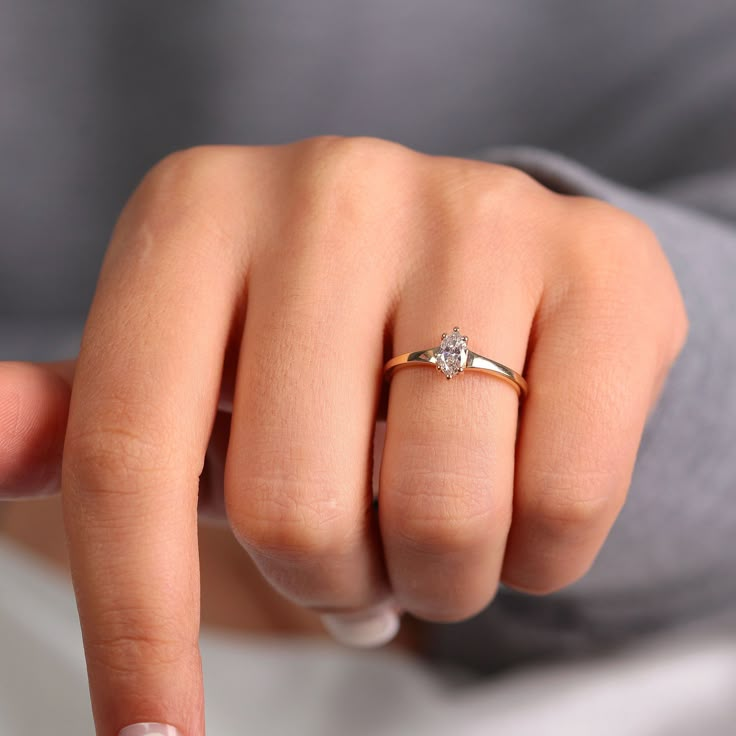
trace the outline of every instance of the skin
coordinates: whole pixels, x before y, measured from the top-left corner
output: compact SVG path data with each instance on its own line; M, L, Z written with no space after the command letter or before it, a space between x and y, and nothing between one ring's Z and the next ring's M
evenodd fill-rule
M228 526L202 518L198 527L199 559L201 574L201 623L211 628L239 631L252 635L306 637L331 641L317 613L296 604L281 595L264 579L249 556L236 541ZM27 501L7 502L0 507L0 534L55 566L58 571L67 576L71 574L62 519L61 498L58 494ZM421 653L426 633L421 622L408 615L403 617L401 629L387 647L394 650ZM0 369L4 380L9 372L3 365ZM59 466L61 457L54 462Z
M66 364L4 364L0 382L0 485L7 495L61 490L69 556L84 638L97 733L112 734L131 722L172 723L188 736L204 734L201 672L198 648L200 584L197 548L197 514L223 514L265 581L292 603L318 613L360 610L390 598L420 621L455 622L475 615L491 601L500 583L534 594L551 593L577 580L590 568L625 500L644 424L687 334L688 321L675 277L654 235L641 221L600 201L555 194L517 170L488 163L425 155L376 138L319 137L281 146L196 148L171 155L149 172L122 212L106 255L77 360ZM512 386L484 374L468 373L448 381L431 369L408 368L395 373L388 392L380 368L391 355L432 346L456 324L470 337L469 348L523 372L531 391L521 405ZM376 419L387 419L386 443L380 468L378 514L371 507L371 440Z

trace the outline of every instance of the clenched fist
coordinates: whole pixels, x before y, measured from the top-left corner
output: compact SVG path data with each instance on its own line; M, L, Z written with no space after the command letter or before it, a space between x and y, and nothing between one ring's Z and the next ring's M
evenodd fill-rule
M642 222L602 202L555 194L517 170L484 162L423 155L393 143L367 138L320 137L281 146L196 148L169 156L147 175L121 214L104 261L76 363L65 374L73 381L64 438L68 394L60 366L5 364L0 390L20 398L15 432L0 461L5 493L61 488L74 582L82 624L97 729L104 735L139 721L173 724L186 736L203 734L202 684L197 640L199 621L197 511L225 515L234 533L267 580L288 599L330 616L325 621L337 631L343 614L403 610L428 621L459 621L486 607L500 582L523 591L547 594L576 580L589 568L624 502L646 418L687 335L687 318L675 278L653 234ZM530 392L521 402L512 385L488 375L466 372L448 382L434 370L404 369L385 382L381 368L392 355L432 347L457 324L471 339L469 348L524 373ZM372 504L372 442L377 421L386 419L386 436L380 467L378 507Z

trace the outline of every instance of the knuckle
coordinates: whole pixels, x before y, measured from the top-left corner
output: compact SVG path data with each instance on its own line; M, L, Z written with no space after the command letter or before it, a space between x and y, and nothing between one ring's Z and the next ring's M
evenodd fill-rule
M167 636L165 632L155 634L151 632L131 634L120 632L113 634L98 634L87 637L85 644L86 653L92 664L135 679L144 668L148 670L182 668L199 655L195 643L172 634Z
M526 205L540 195L546 194L546 190L530 175L518 168L501 164L487 164L483 163L484 177L483 186L475 187L476 191L475 196L471 199L471 203L477 202L481 213L488 213L495 217L507 209L507 204L512 204L514 213L518 212L518 203L522 201Z
M228 486L225 497L227 514L235 534L243 545L264 555L297 560L303 556L328 557L342 553L349 545L358 525L341 503L337 485L302 478L277 476L255 477L251 475L246 487L234 490Z
M207 184L215 183L223 171L223 167L231 168L231 156L227 147L202 145L176 151L157 162L147 173L141 183L141 187L149 187L154 191L171 194L203 188Z
M596 232L600 238L607 236L618 241L628 242L635 241L656 241L656 236L649 226L642 220L636 216L606 201L588 196L576 196L569 199L574 208L576 216L585 230L588 228Z
M199 656L196 633L190 623L182 622L176 612L167 612L170 601L155 600L164 607L157 609L137 601L125 601L118 596L121 591L117 589L115 595L97 608L93 625L85 620L85 653L92 663L135 681L144 671L167 670L174 668L186 670ZM111 588L106 591L107 595L113 592Z
M339 171L346 169L350 172L364 167L371 168L375 162L393 158L397 156L403 158L413 153L410 149L398 143L373 136L346 136L329 135L312 138L306 141L326 167L334 167Z
M497 273L505 275L519 286L527 300L535 304L543 287L544 276L538 254L539 247L538 226L533 220L543 218L549 207L548 198L553 196L528 174L514 167L482 161L471 161L447 157L436 159L438 165L433 168L428 194L423 198L427 212L427 219L441 236L423 247L430 258L443 262L448 243L452 243L452 251L462 275L477 281L477 264L488 260L490 247Z
M401 252L392 238L367 239L364 234L374 231L379 222L382 227L388 224L400 230L406 228L415 207L412 183L418 176L416 164L419 155L399 144L377 138L325 136L301 141L297 145L297 161L290 184L292 246L311 267L305 270L319 278L319 290L334 289L347 278L355 281L355 273L363 273L367 280L386 280L387 262L396 264ZM333 275L339 273L343 278L323 278L326 271Z
M683 298L673 271L655 233L647 223L635 216L602 201L580 197L576 204L582 216L579 237L571 239L573 267L567 270L575 280L577 293L582 296L585 306L608 318L609 322L625 328L625 323L635 319L646 329L649 344L656 349L658 361L669 363L677 356L684 345L689 331L689 322Z
M174 453L169 440L171 433L166 424L151 418L143 419L137 416L135 422L121 420L119 413L113 412L107 416L103 416L67 435L65 457L67 468L82 486L94 487L113 479L121 482L121 489L140 490L140 481L145 478L154 483L176 468ZM126 487L125 480L136 482Z
M601 491L601 486L607 489L611 486L609 474L592 473L576 479L546 473L538 486L544 489L531 494L522 505L521 512L544 537L549 539L584 540L599 532L602 526L612 522L623 504L626 494L618 491L608 490Z
M308 173L310 187L317 190L321 197L330 196L336 209L348 214L356 208L370 201L367 195L383 191L389 186L396 192L400 190L401 170L404 179L410 171L408 164L417 154L400 144L377 138L365 136L350 137L324 136L307 140L306 154L307 164L304 168Z
M586 197L580 197L572 200L578 225L576 236L569 239L567 244L573 261L572 273L580 285L596 292L603 287L614 287L620 291L630 285L635 288L647 281L661 264L658 257L660 249L656 235L643 220L606 202Z
M182 242L192 243L191 247L210 251L213 245L227 246L236 249L233 235L228 231L228 225L234 218L231 213L232 191L244 181L243 155L250 149L240 147L236 156L228 146L199 146L171 153L153 166L145 175L126 204L116 225L116 233L124 235L123 239L143 255L153 246L172 249L179 254ZM198 238L181 238L182 228L189 232L196 231L201 234ZM247 201L245 190L242 201Z
M475 549L487 544L489 537L507 521L494 499L496 494L490 489L488 479L455 472L432 473L415 471L391 487L391 503L386 512L393 533L412 549L428 555L443 555Z
M514 226L518 224L519 202L527 204L545 190L533 178L521 170L507 165L448 157L439 159L441 165L436 169L437 181L452 217L462 222L487 223L491 220L497 224L507 217Z

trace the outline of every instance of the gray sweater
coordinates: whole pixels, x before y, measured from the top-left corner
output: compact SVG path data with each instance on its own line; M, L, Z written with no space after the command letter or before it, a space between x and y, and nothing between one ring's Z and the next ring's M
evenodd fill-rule
M174 149L201 143L275 143L323 133L368 134L396 140L421 150L502 161L522 168L553 189L604 198L646 220L657 233L680 282L691 320L690 337L647 424L626 506L588 576L566 590L540 599L504 590L484 612L464 623L431 625L430 656L489 671L531 657L577 655L661 627L706 625L716 616L736 616L736 188L736 4L730 0L621 0L617 2L440 0L250 0L241 3L127 2L7 0L0 6L0 232L0 359L49 359L74 356L109 233L124 200L150 165Z

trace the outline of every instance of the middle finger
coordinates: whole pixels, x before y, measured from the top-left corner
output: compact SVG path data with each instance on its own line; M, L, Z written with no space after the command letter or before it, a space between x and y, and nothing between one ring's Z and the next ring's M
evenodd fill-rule
M377 403L382 386L381 371L386 316L392 288L373 235L381 208L364 208L350 182L323 168L319 191L313 191L311 182L297 181L292 197L282 209L286 219L280 238L289 254L274 249L255 261L249 277L248 303L233 405L233 417L225 473L225 504L233 531L270 583L293 602L323 612L355 612L377 605L390 597L372 504L371 449ZM319 208L299 208L299 202L312 201L319 195ZM326 201L324 176L338 179L326 190L334 200Z

